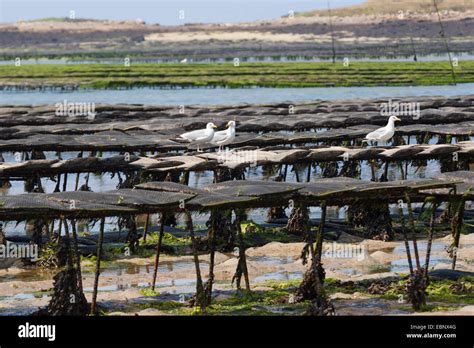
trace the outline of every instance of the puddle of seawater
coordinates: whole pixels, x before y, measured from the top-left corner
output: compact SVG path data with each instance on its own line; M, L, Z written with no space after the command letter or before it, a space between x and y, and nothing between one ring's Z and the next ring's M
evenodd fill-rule
M405 273L409 271L408 259L400 259L391 262L391 266L390 267L392 271L399 273ZM450 263L453 261L447 257L440 256L436 255L431 255L430 258L430 262L429 264L430 268L440 263ZM423 267L425 263L425 257L420 255L420 263ZM414 260L411 261L414 262Z
M35 269L33 270L25 270L19 273L14 274L10 274L6 273L6 274L0 276L0 282L11 281L26 281L24 282L33 281L50 280L56 273L52 271L40 271Z
M447 243L443 242L433 242L431 247L431 251L442 251L446 249L447 245ZM427 248L427 241L419 240L421 241L417 241L417 245L418 251L422 251L426 252ZM396 246L393 252L396 254L406 254L405 244L401 244L401 245ZM410 250L413 255L413 243L409 241Z
M391 266L383 264L378 264L380 265L370 266L362 266L358 268L349 268L337 269L334 271L350 276L358 276L366 274L375 274L389 272L393 270Z
M354 268L346 268L337 270L335 271L351 276L361 275L363 273L358 270Z
M378 299L367 299L369 300L359 301L354 301L346 305L350 307L361 308L381 308L385 309L390 307L387 303L383 303Z
M347 268L335 270L338 272L351 276L358 276L366 274L373 274L390 272L401 273L409 273L409 267L407 259L401 259L390 262L392 263L386 265L384 264L377 265L378 267ZM430 256L430 268L435 266L440 263L450 263L453 261L451 259L434 255ZM423 267L426 259L420 256L420 263Z
M280 280L285 281L297 279L302 279L303 275L303 272L298 271L294 272L290 272L282 271L281 272L277 272L267 273L263 275L255 277L254 280L255 283L264 282L270 280Z
M124 274L136 275L139 274L152 274L154 270L154 265L133 265L122 263L118 266L110 267L103 270L102 273L105 276L120 276ZM194 268L195 266L193 261L163 261L159 263L158 272L171 272L189 268ZM207 262L203 261L199 263L202 268L207 268Z
M278 265L289 264L294 262L295 261L294 257L290 256L285 257L269 256L252 256L247 258L248 261L258 262L263 264Z
M108 292L115 291L124 290L132 288L145 288L151 286L151 282L142 282L138 283L113 284L98 287L98 291L102 292ZM175 279L163 281L158 281L154 284L156 288L172 287L183 287L190 286L196 284L194 279L181 278L183 279ZM90 287L84 287L84 292L92 292L94 288ZM180 292L183 289L177 289L176 291Z
M409 272L409 266L407 258L404 257L400 259L395 260L388 264L379 264L372 266L351 267L347 268L337 269L336 272L351 276L357 276L365 274L373 274L389 272L401 273L405 273ZM434 255L430 255L430 262L429 266L433 267L440 263L450 263L453 261L446 256ZM406 252L404 243L393 248L381 249L385 252L404 256ZM424 266L425 262L425 256L427 245L427 241L418 241L418 249L420 253L420 264ZM436 242L432 244L432 251L444 251L447 244L442 242ZM412 243L410 243L412 257L412 261L414 264Z
M291 306L261 306L263 310L264 309L269 312L282 315L294 314L298 314L303 312L305 311L300 308L296 307L289 305Z
M50 298L50 295L46 294L28 293L21 293L11 296L0 296L0 301L6 301L19 300L17 301L24 300L33 299Z
M35 307L28 307L26 308L14 308L4 309L0 309L0 316L26 316L31 315L39 309Z

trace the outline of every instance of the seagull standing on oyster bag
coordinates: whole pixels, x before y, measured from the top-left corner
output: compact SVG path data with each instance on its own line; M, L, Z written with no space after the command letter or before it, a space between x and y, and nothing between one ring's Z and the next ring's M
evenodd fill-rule
M181 134L179 137L180 139L189 141L192 144L197 144L197 152L202 152L200 145L208 143L213 139L214 135L214 129L218 127L214 123L210 122L211 123L207 123L206 128L185 133Z
M392 138L395 132L395 121L401 121L398 117L394 116L390 116L387 125L367 134L363 142L376 141L379 146L379 142L383 142L385 146L386 142Z
M219 147L218 151L221 152L222 148L226 145L230 144L234 141L235 137L235 128L236 124L235 121L229 121L227 124L228 129L221 131L215 132L212 140L211 143L215 145L218 145Z

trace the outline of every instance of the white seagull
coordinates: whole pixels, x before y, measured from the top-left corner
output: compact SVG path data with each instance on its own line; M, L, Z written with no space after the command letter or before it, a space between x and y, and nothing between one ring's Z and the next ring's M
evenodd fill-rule
M182 134L179 136L180 138L188 141L197 145L197 150L198 152L202 152L202 150L200 150L200 145L210 142L213 139L214 135L214 129L218 127L213 123L211 123L213 122L207 123L206 128L189 132Z
M218 145L219 147L218 151L221 152L221 149L226 145L230 144L234 141L235 137L235 128L236 124L235 121L229 121L227 124L228 129L221 131L215 132L213 138L211 142L214 145Z
M378 141L385 143L392 138L395 132L395 121L401 121L398 117L394 116L390 116L388 122L386 126L375 130L375 131L368 133L363 141L364 142L372 141L376 141L378 146Z

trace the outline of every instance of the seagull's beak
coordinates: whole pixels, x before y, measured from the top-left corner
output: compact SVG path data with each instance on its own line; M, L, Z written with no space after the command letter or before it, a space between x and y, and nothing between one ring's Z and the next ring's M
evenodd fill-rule
M226 126L229 127L231 126L231 121L229 121Z
M212 124L212 128L214 128L214 129L218 127L214 124Z
M397 117L395 117L394 120L396 121L400 121L402 120Z

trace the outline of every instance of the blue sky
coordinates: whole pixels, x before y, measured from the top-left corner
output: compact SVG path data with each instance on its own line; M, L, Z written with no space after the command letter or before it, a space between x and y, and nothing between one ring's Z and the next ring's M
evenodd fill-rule
M117 20L130 20L141 19L149 23L158 23L164 25L177 25L191 22L214 23L237 22L276 18L286 14L291 10L296 11L305 11L315 9L327 8L327 0L199 0L0 0L0 22L12 23L20 19L28 20L51 17L68 17L71 10L75 10L76 18L110 19ZM363 0L330 0L331 7L339 7L363 2ZM184 19L179 19L180 10L184 11Z

